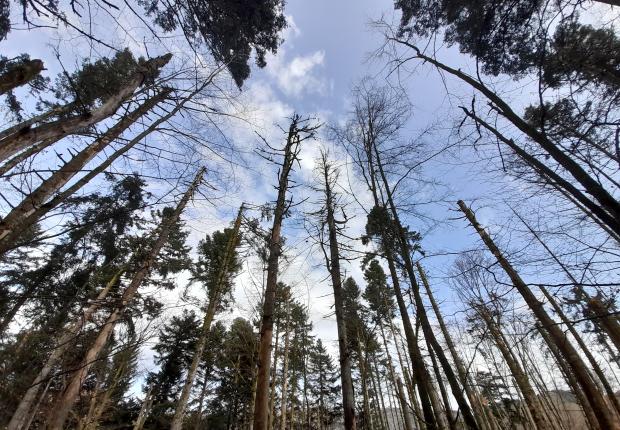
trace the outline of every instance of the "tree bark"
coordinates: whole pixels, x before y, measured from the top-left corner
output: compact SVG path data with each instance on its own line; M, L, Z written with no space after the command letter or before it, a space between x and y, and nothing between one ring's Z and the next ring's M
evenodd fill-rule
M297 156L298 147L302 139L299 135L298 125L300 120L299 116L295 115L289 128L287 139L284 149L284 157L280 172L278 184L278 193L274 213L273 224L269 241L269 253L267 269L267 279L262 312L258 356L257 384L254 415L253 430L267 430L269 411L269 376L271 365L272 342L275 304L279 263L279 259L282 252L281 234L282 222L286 209L286 195L289 184L289 175Z
M201 168L178 204L171 216L162 220L158 229L160 233L144 261L142 261L140 267L135 273L130 284L123 293L120 302L108 317L95 340L85 355L78 371L73 374L56 408L51 414L47 427L51 430L62 430L67 417L78 395L80 388L90 369L105 346L122 312L133 299L139 288L150 272L160 251L167 241L172 227L179 217L201 182L205 169Z
M133 111L125 116L114 126L62 166L59 170L55 172L0 221L0 255L10 249L12 244L10 239L15 236L9 237L12 233L17 234L34 224L38 219L35 215L39 215L38 211L50 197L70 181L84 166L141 117L147 113L170 94L171 89L164 89L154 96L150 98Z
M562 355L585 394L589 403L596 414L598 421L602 428L613 430L620 430L620 425L605 401L604 397L594 383L585 364L572 345L566 335L549 316L541 303L501 252L488 234L477 221L473 212L462 201L458 201L458 205L484 242L511 280L514 286L542 325L542 329L548 333L550 341L554 344Z
M280 430L286 430L287 412L288 379L289 354L290 328L290 314L287 314L284 351L283 357L282 378L281 396L280 421L279 426ZM275 385L275 379L272 383Z
M243 203L234 222L233 230L225 251L223 263L211 297L204 318L199 340L179 399L177 403L174 416L171 425L171 430L181 430L185 411L197 371L203 356L205 347L207 342L212 322L221 299L221 292L227 276L231 259L233 258L241 225L243 210Z
M337 325L342 395L344 414L344 425L346 430L352 430L356 429L355 403L353 382L351 372L351 354L349 347L344 312L344 303L342 295L342 285L340 263L340 255L338 239L338 232L334 213L335 209L335 203L332 188L328 162L325 154L322 154L322 167L323 173L326 216L326 220L329 232L329 248L330 254L326 261L330 273L334 295L334 305Z
M117 93L91 112L73 117L60 119L43 124L37 127L23 129L0 140L0 162L37 143L46 140L57 141L78 131L94 125L115 113L119 107L133 95L136 89L168 63L173 55L167 54L148 61L137 70L125 86L119 89Z
M26 84L38 76L44 68L44 63L38 59L30 59L8 68L5 72L0 75L0 95L3 95L12 90L18 87Z
M116 273L99 293L95 300L83 313L76 321L72 323L60 337L56 346L26 392L23 396L8 425L6 430L18 430L25 429L24 423L28 415L34 412L34 406L40 386L49 376L53 369L67 351L72 345L72 341L79 333L86 324L91 321L94 314L101 305L111 290L118 284L125 269L123 268Z

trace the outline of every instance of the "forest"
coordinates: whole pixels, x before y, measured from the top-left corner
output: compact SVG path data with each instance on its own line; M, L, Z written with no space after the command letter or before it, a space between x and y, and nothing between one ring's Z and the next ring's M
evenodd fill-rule
M620 0L129 0L0 0L0 429L159 430L620 430Z

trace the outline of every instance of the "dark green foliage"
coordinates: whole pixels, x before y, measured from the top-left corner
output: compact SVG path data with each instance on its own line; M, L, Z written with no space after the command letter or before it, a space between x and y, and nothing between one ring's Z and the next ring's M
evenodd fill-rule
M153 408L147 423L147 428L158 429L169 428L170 422L174 413L174 406L182 388L184 369L188 368L192 360L200 328L200 320L193 311L184 311L182 315L173 317L160 331L158 342L154 349L156 353L155 362L159 367L159 371L149 373L146 380L147 387L152 387L153 403Z
M333 360L327 352L320 339L318 339L310 351L308 358L308 369L309 375L308 379L309 391L314 403L313 407L317 409L317 416L321 416L321 424L316 428L324 428L333 423L336 417L341 415L340 376L338 371L333 362Z
M68 113L65 108L63 114L74 112L81 113L87 113L99 104L104 102L113 95L117 94L119 89L126 85L144 60L140 57L137 61L128 49L123 49L110 58L105 57L92 62L84 60L81 68L71 74L63 73L58 76L53 88L54 96L59 101L49 102L44 100L40 101L40 108L46 110L60 107L60 101L71 106Z
M371 241L375 241L379 246L379 252L384 253L388 252L394 257L399 255L400 249L399 243L400 239L397 230L398 226L385 206L374 206L367 216L366 234L362 239L363 243L367 244ZM404 232L410 252L420 251L420 246L419 242L421 238L418 232L413 231L409 231L408 227L404 227Z
M372 259L364 272L364 278L367 284L364 292L363 297L368 303L373 316L373 320L377 323L387 322L393 319L395 310L394 297L394 291L387 283L387 278L383 269L376 259Z
M402 11L400 33L422 36L428 36L438 31L442 31L445 42L449 45L458 44L461 52L471 54L481 61L484 72L495 75L502 73L518 74L525 71L531 65L523 62L523 58L531 58L531 53L538 50L538 40L536 36L540 23L539 18L540 9L543 2L539 0L524 0L508 1L486 0L479 1L463 0L395 0L395 7Z
M543 79L546 84L552 87L556 87L577 82L593 84L604 89L609 97L617 95L620 90L620 40L612 29L597 29L589 25L583 25L573 21L563 23L558 27L543 62Z
M228 228L223 231L216 231L199 242L198 247L198 261L192 266L192 281L196 281L202 284L206 288L209 299L219 298L221 305L224 306L232 291L234 276L238 273L241 268L241 262L239 261L237 249L242 239L238 236L232 244L233 229Z
M286 20L283 14L284 0L278 0L209 0L198 2L187 0L178 0L171 2L164 2L160 0L139 0L144 6L148 15L153 17L156 24L166 32L180 28L191 43L197 45L203 40L217 61L225 63L239 88L250 74L249 60L254 49L256 57L256 63L260 68L266 65L266 52L276 53L281 40L278 33L286 27Z

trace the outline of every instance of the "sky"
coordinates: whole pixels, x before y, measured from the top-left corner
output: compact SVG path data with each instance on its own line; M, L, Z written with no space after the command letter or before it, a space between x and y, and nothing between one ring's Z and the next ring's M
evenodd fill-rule
M223 126L227 138L243 149L243 160L232 168L235 182L225 193L226 198L209 201L198 200L183 214L191 233L189 242L195 245L205 233L227 226L233 219L241 202L259 205L275 199L276 169L260 160L252 151L261 144L257 132L270 142L282 142L283 135L276 125L286 127L288 117L295 113L315 118L325 126L340 123L345 119L351 104L350 90L359 79L369 76L382 83L402 84L413 107L413 115L406 128L406 138L418 138L424 129L432 129L419 139L432 149L456 142L452 130L458 119L458 103L469 98L472 92L426 65L412 65L407 74L389 74L384 60L372 57L384 38L370 23L379 19L396 23L398 16L390 0L288 0L285 11L289 24L283 35L285 40L276 55L268 55L265 69L254 68L237 101L245 106L244 121L233 121ZM442 184L434 190L440 196L434 203L421 207L422 211L436 222L429 223L427 219L405 218L406 223L424 234L422 245L427 255L424 262L437 297L449 316L458 310L454 295L446 279L457 251L479 247L473 232L455 211L458 198L477 203L479 221L493 228L497 214L492 196L500 190L525 191L522 185L498 177L498 168L491 160L475 158L470 149L453 150L426 165L423 175ZM297 298L308 306L315 332L334 355L337 347L332 292L319 250L312 246L301 220L302 210L310 210L317 198L307 187L294 190L296 201L308 196L308 202L285 221L284 234L288 239L287 259L282 266L282 279L294 286ZM9 57L27 51L32 57L44 59L49 76L89 55L96 57L110 53L106 48L89 44L65 29L42 28L29 31L16 30L1 45L4 54ZM306 143L301 155L301 165L294 178L307 183L313 182L315 161L321 147L329 149L341 167L341 184L346 187L350 180L358 198L368 203L369 197L350 169L346 156L322 132L316 142ZM157 42L136 37L130 38L117 27L108 29L106 19L95 16L92 23L98 31L108 35L116 47L129 46L135 53L153 55L166 50L177 52L185 47L172 40ZM250 260L236 281L234 312L220 316L229 321L236 316L251 317L259 300L256 268ZM351 198L343 195L352 218L348 226L351 237L362 234L365 220L363 212ZM453 48L440 47L437 54L448 64L472 71L473 63ZM167 303L166 317L190 305L179 299L179 292L151 292ZM518 103L529 90L527 82L515 87L505 80L500 79L494 82ZM358 260L344 264L344 271L363 284ZM123 27L142 30L130 14L120 12L118 17ZM411 199L427 200L432 190L421 186ZM142 358L143 369L153 368L152 353L146 350ZM188 281L183 274L177 281L182 286ZM190 287L190 293L200 296L200 289ZM358 241L355 246L363 250Z

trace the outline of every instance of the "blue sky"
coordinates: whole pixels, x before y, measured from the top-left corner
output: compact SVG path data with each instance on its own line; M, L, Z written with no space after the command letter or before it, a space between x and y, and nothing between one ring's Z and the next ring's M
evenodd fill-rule
M243 167L233 166L235 182L226 192L226 197L213 203L198 201L184 215L192 232L190 240L194 244L206 233L229 224L242 201L260 204L274 199L275 169L251 153L260 142L255 132L276 143L282 141L282 134L275 125L286 126L286 118L294 112L315 117L328 124L342 121L349 108L351 87L360 77L371 76L383 83L387 79L385 63L370 56L382 44L382 36L368 24L382 17L389 22L399 19L391 1L364 0L328 1L290 0L285 7L290 24L284 35L286 40L276 56L268 56L266 69L254 69L237 100L244 112L235 111L245 120L226 123L223 128L228 138L243 151ZM492 227L506 217L498 211L506 199L518 203L529 190L521 184L504 178L495 162L484 150L478 153L462 145L429 163L424 170L425 176L442 183L441 200L425 207L426 214L438 221L436 228L426 232L428 225L420 219L406 218L409 225L426 233L422 244L429 256L424 261L437 295L449 315L457 310L456 301L445 280L456 252L478 246L472 231L455 211L457 198L476 202L481 222ZM400 80L413 106L413 115L405 133L405 138L414 138L431 125L433 131L422 138L430 150L459 142L452 132L458 119L458 103L469 103L472 91L450 78L443 79L438 72L427 66L412 63L408 73L403 73ZM283 264L283 280L295 285L298 298L309 306L316 333L334 353L336 339L335 322L331 313L331 289L322 266L322 255L316 248L309 248L298 216L286 220L285 234L289 239L289 262ZM66 29L38 29L30 31L12 31L8 41L2 42L3 53L9 57L24 52L44 60L50 77L61 70L55 48L65 66L76 65L82 57L110 55L109 49L88 43ZM96 31L117 47L129 46L135 53L153 55L168 50L175 52L177 60L183 57L186 45L174 39L166 39L162 44L148 38L132 15L122 11L118 15L119 23L144 37L128 38L127 33L101 15L96 15L93 24ZM258 273L250 261L237 281L235 312L221 316L229 320L235 315L251 316L259 297L255 282ZM347 158L322 135L318 141L307 145L302 154L302 165L295 178L312 183L314 160L321 145L332 150L346 178ZM500 78L494 82L519 106L528 95L528 82L516 86L508 80ZM437 55L449 64L472 70L472 62L452 48L440 48ZM348 209L355 216L350 224L350 233L353 237L363 232L364 214L351 200ZM178 293L153 292L168 304L169 313L178 312L185 304L179 301ZM361 280L358 262L344 265L346 272ZM369 201L360 183L353 178L356 195L363 201ZM311 209L315 199L307 188L294 191L310 198L305 208ZM146 352L142 364L146 369L151 366L151 354ZM512 238L498 230L507 246L513 246ZM411 195L411 200L428 198L425 194ZM397 82L397 74L388 77L392 83ZM180 277L179 284L186 283L186 277ZM213 156L205 152L206 160Z

